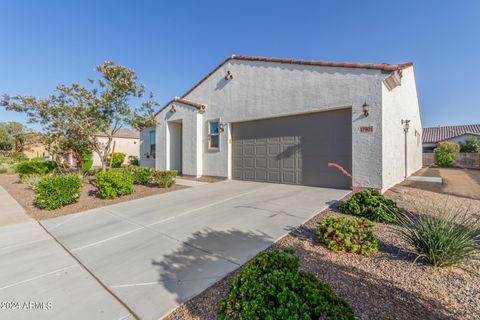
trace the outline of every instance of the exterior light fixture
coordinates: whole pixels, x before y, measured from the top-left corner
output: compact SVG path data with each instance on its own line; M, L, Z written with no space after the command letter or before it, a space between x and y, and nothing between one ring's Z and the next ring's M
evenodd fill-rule
M404 151L405 157L404 161L405 167L405 172L404 174L405 180L408 176L408 146L407 139L409 128L410 120L405 119L404 121L402 118L401 123L403 125L404 135Z
M175 113L176 112L175 105L172 105L171 109L170 110L171 113Z
M370 106L367 104L366 100L362 106L363 113L365 117L368 117L369 116Z
M226 75L225 76L225 80L231 80L233 79L233 75L230 70L228 70Z
M223 132L225 131L225 127L228 125L225 123L220 123L218 124L219 132Z
M401 120L401 122L404 128L405 133L408 132L409 128L409 124L411 120Z

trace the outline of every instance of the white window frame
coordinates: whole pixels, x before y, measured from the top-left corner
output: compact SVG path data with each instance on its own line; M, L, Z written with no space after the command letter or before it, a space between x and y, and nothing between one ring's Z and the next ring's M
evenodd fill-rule
M207 127L208 125L207 132L207 140L208 150L217 151L221 150L220 149L220 119L212 119L207 121ZM216 147L212 147L211 142L211 137L213 136L217 136L218 138L218 146ZM211 133L211 123L217 123L218 131L218 133Z

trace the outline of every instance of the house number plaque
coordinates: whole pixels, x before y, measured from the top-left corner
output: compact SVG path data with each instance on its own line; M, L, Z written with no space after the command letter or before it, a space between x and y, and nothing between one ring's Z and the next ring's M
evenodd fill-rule
M360 128L360 132L365 133L369 133L373 132L373 126L363 126L361 127Z

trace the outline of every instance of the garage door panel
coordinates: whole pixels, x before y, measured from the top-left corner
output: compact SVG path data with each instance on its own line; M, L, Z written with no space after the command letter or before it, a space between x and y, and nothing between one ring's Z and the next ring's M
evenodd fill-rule
M237 179L318 186L347 188L351 186L351 180L337 169L328 166L329 161L337 163L351 173L351 109L344 109L310 114L232 124L233 156L233 177Z

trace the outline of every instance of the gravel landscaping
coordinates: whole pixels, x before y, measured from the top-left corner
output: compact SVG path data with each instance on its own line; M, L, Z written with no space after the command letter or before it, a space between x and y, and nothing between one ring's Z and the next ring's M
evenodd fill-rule
M480 319L480 266L478 262L446 268L435 268L418 261L414 263L414 256L406 252L407 247L392 231L391 226L376 222L376 234L380 242L380 251L369 257L350 254L335 254L318 243L315 234L315 229L318 221L327 214L340 215L339 211L333 207L322 212L295 231L282 239L273 247L289 247L294 248L301 261L301 268L306 271L313 272L320 280L326 282L353 307L357 319ZM402 186L387 192L386 195L396 200L401 209L415 210L422 206L433 204L468 208L470 213L478 215L480 211L480 201ZM228 290L229 282L240 271L237 270L210 288L173 311L166 319L216 319L220 300Z
M63 215L75 213L91 209L131 200L178 190L187 188L183 186L175 185L167 189L156 186L134 185L135 191L133 194L123 196L113 199L103 199L95 195L96 187L89 183L84 183L80 196L79 201L75 203L67 205L62 208L54 210L44 210L40 209L34 205L34 194L33 190L20 183L17 174L0 174L0 184L25 210L32 217L37 220L41 220Z

